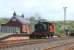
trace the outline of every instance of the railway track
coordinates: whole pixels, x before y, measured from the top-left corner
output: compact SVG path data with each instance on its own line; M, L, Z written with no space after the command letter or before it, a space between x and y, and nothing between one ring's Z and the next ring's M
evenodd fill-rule
M47 48L43 50L74 50L74 38L73 40L69 39L66 40L68 41L64 41L62 45L60 42L60 45L55 45L57 46L53 45L55 46L50 46Z
M69 43L69 44L74 42L74 38L73 40L74 37L69 37L71 38L58 38L48 39L44 39L32 40L34 39L30 40L24 40L20 41L16 42L18 41L14 42L1 42L0 45L0 49L11 50L13 49L14 50L13 48L16 48L16 50L31 50L29 49L34 50L35 50L36 47L36 50L45 50L51 48L56 48L57 47L58 48L60 46L64 46L64 45ZM22 49L20 49L20 48L21 48ZM25 49L23 49L23 48L24 48ZM26 49L26 48L27 48L28 49Z
M60 45L56 46L47 48L48 49L43 49L46 50L74 50L74 42L69 42L71 43L67 43Z
M0 42L0 48L8 47L20 45L26 45L35 44L46 43L50 41L61 40L63 40L63 38L54 38L52 39L35 39L27 40L23 40L11 41L4 41Z

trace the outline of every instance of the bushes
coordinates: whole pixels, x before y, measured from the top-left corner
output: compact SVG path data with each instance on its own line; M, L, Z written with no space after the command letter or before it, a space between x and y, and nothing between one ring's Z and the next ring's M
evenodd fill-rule
M62 24L58 23L56 25L56 33L55 34L60 36L64 34L64 33L61 28L62 26Z

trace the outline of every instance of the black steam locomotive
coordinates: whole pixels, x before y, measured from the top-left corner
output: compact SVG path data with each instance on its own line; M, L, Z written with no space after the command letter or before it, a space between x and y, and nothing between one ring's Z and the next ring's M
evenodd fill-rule
M40 21L36 24L35 24L34 28L35 28L34 32L30 35L30 38L43 38L51 36L50 35L50 31L49 26L53 25L51 24L53 23L45 22L40 22ZM52 36L54 35L53 33Z

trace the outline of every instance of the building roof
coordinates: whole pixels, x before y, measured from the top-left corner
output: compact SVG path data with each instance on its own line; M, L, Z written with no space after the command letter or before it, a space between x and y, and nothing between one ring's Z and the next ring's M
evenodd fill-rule
M23 14L20 16L17 15L15 11L14 12L12 18L11 17L10 21L17 21L21 23L22 24L30 24L30 21L28 19L24 18L24 14Z
M16 21L17 19L20 23L25 24L30 24L30 21L29 20L24 18L25 17L19 16L11 16L13 17L9 20Z
M25 19L25 18L20 16L16 16L16 20L17 20L23 24L29 24L31 22L29 20Z

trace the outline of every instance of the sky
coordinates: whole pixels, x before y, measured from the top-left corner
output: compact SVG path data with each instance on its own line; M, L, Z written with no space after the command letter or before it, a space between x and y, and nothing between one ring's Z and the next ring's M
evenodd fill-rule
M66 5L67 9L66 13L67 11L66 16L66 20L74 20L74 0L0 0L0 17L3 18L11 18L13 14L14 10L15 11L17 15L21 15L23 13L25 17L36 16L34 17L40 16L42 18L46 19L50 21L57 21L64 20L64 11L63 6L64 8Z

